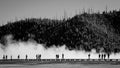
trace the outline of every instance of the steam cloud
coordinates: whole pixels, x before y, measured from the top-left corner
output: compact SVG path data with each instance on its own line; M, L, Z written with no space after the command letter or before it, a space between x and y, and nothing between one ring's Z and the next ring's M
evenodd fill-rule
M65 48L67 47L64 45L60 47L57 47L54 45L51 47L47 49L42 46L45 44L39 44L33 40L30 40L26 42L18 41L20 42L12 40L12 36L11 35L7 35L9 36L6 36L6 40L7 42L6 46L5 46L1 44L0 47L3 49L0 49L1 56L0 58L2 58L2 55L6 55L10 56L8 58L9 60L11 55L12 57L13 56L14 59L17 59L17 56L20 55L20 59L25 59L25 55L27 54L28 56L28 58L35 59L37 54L41 54L43 56L40 58L45 59L49 59L47 58L52 59L56 58L55 55L58 54L60 55L60 58L62 58L62 54L66 55L65 56L64 58L78 58L76 59L81 58L87 58L87 54L90 52L86 53L85 51L79 51L71 50L71 51ZM95 52L92 54L97 55Z
M91 52L87 52L82 50L79 51L79 50L74 51L76 50L72 50L66 49L66 46L65 45L58 47L57 47L54 45L51 47L47 49L44 47L44 44L39 44L35 41L34 40L30 40L26 42L20 41L15 41L13 40L11 35L7 35L9 36L6 36L7 43L6 46L5 46L1 44L0 47L1 47L0 50L0 56L1 60L3 55L8 55L8 59L12 58L9 56L11 56L15 59L17 59L17 56L20 55L20 59L25 59L25 55L27 54L29 59L35 59L37 54L41 54L42 55L41 58L44 59L54 59L57 57L54 55L58 54L60 57L61 58L62 58L62 54L64 54L64 58L65 58L69 59L68 58L72 59L70 58L76 59L80 59L78 58L82 59L86 59L88 58L88 54L91 54L91 58L97 59L98 57L98 53L96 53L96 49L95 51L93 48ZM119 54L111 54L111 58L119 58Z

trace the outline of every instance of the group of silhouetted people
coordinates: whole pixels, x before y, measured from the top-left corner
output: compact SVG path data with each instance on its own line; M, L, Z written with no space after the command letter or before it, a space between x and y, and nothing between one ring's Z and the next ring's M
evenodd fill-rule
M108 60L110 58L110 54L99 54L99 59L106 59L107 56Z
M99 59L106 59L106 54L99 54Z
M8 58L8 56L7 55L3 55L3 60L7 60ZM19 56L18 54L17 59L20 59L20 55ZM28 56L27 54L25 59L29 58L28 57ZM12 60L12 56L10 56L11 61Z
M7 59L8 56L7 55L3 55L3 59Z
M3 55L3 60L7 60L8 58L8 56L7 55ZM10 58L12 61L12 56Z
M104 59L108 58L109 59L110 58L110 54L100 54L98 55L99 59ZM41 59L41 54L37 54L39 55L36 55L36 59ZM3 55L3 59L7 59L9 57L7 55ZM56 59L59 59L59 54L56 54ZM88 54L88 59L90 59L91 54ZM64 54L62 54L62 59L64 59ZM27 54L25 59L28 59L28 55ZM17 58L20 59L20 55L18 55ZM11 59L12 61L12 57L11 55Z
M36 59L41 59L41 54L37 54L36 57ZM3 59L6 59L7 61L8 56L7 55L3 55ZM59 54L56 54L56 59L59 59ZM62 59L64 59L64 54L62 54ZM17 59L20 59L20 55L19 56L18 54ZM28 59L28 55L27 56L26 54L25 59ZM11 55L11 59L12 61L12 57Z
M36 57L36 59L41 59L41 54L37 54Z
M100 54L98 55L99 59L106 59L107 56L108 60L110 58L110 54ZM88 54L88 59L90 59L90 56L92 55Z
M59 55L57 53L56 55L56 59L59 59ZM62 59L64 59L64 54L62 54Z

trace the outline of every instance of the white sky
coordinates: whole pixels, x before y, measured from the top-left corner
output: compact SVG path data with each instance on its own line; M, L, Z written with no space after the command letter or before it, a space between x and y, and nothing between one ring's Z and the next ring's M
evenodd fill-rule
M37 18L41 17L54 18L56 17L59 18L62 16L64 16L64 12L65 10L68 16L73 16L74 14L80 12L78 11L84 9L82 8L89 9L87 8L92 8L97 11L99 10L101 11L105 10L107 4L108 8L108 10L117 9L119 9L120 4L120 0L0 0L0 23L5 24L3 23L7 23L7 21L14 21L16 19L21 19L21 18L23 19L27 17L28 18L34 17Z

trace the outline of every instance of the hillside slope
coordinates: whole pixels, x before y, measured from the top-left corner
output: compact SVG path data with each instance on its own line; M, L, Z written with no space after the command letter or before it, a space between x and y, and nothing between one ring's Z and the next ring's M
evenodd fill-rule
M77 15L73 17L66 20L65 19L61 20L42 19L34 19L36 18L22 20L11 23L5 24L7 25L0 26L0 43L4 45L2 46L6 46L7 44L6 36L11 35L13 36L12 40L21 41L28 41L32 39L32 40L36 41L36 42L41 44L45 44L44 47L47 48L48 48L55 45L57 47L64 45L66 45L66 48L70 50L81 50L90 51L95 48L96 52L103 52L110 53L114 52L115 53L120 52L120 41L119 43L120 38L118 30L120 29L116 30L117 26L116 28L114 28L116 24L113 26L111 23L113 24L114 21L111 22L111 21L108 17L112 18L112 14L111 17L109 14L111 13L105 13L101 14L97 13L90 14L86 13L82 13L84 14ZM113 19L112 20L116 19L119 23L120 18L119 20L115 18ZM107 16L108 15L110 16Z

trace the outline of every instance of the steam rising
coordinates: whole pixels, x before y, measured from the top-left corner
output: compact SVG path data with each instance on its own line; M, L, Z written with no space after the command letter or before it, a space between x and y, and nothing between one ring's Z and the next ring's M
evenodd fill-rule
M73 50L69 50L65 48L67 47L65 45L58 47L57 47L54 45L51 47L47 49L44 47L44 44L39 44L33 40L30 40L26 42L19 41L15 41L12 39L12 35L8 35L7 37L6 35L6 39L7 43L6 46L3 46L1 43L0 48L0 56L1 60L3 55L8 55L8 59L10 59L10 56L13 56L14 59L17 59L17 56L20 55L20 59L25 59L25 55L28 55L28 58L31 59L35 59L37 54L41 54L43 56L40 58L45 59L54 59L57 57L54 55L58 54L60 57L61 58L62 58L62 54L66 55L65 56L64 58L68 59L68 58L72 59L70 58L79 59L86 59L88 58L88 54L91 54L91 58L98 59L98 53L95 52L97 51L93 49L91 52L88 52L80 50L75 50L77 51ZM120 55L116 55L112 54L111 58L119 58L118 56Z
M7 43L6 46L0 45L2 49L0 49L1 51L0 52L2 57L2 55L6 55L10 56L8 57L9 59L12 54L13 58L17 59L17 57L19 54L21 59L25 59L25 55L27 54L29 59L30 58L35 59L37 54L41 54L43 56L41 58L45 59L48 58L46 59L51 58L53 59L57 57L54 55L59 54L60 55L64 54L65 56L65 58L81 58L79 57L83 58L87 58L87 55L84 55L86 54L84 53L89 54L84 51L76 51L72 50L72 51L66 49L66 46L64 45L60 47L58 47L54 46L47 49L44 47L43 48L43 44L39 44L32 40L26 41L28 42L24 42L18 41L20 42L16 41L16 43L13 39L12 41L12 36L10 35L6 36ZM62 58L62 56L59 57Z

